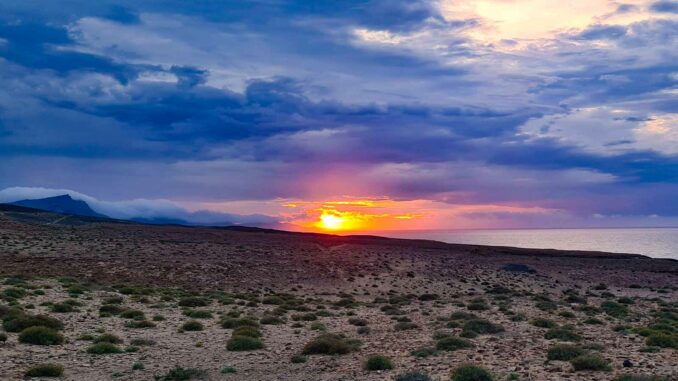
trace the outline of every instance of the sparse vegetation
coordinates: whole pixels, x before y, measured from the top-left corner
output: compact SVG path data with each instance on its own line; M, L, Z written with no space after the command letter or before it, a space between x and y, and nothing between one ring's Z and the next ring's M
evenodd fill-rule
M461 365L454 370L452 374L451 381L492 381L493 379L490 373L485 369L481 367L473 365Z
M394 367L390 359L382 355L373 355L368 358L365 364L365 369L369 371L386 370L390 370Z
M19 342L24 343L38 345L55 345L62 344L64 340L64 337L54 329L42 326L32 326L21 331L19 335Z
M25 374L25 377L61 377L64 371L64 367L59 364L42 364L30 368Z

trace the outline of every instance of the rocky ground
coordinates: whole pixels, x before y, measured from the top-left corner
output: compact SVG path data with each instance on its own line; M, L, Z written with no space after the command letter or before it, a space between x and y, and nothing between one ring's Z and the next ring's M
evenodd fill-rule
M0 361L0 380L22 379L30 369L43 364L61 365L65 380L395 380L411 381L428 379L400 376L417 370L434 380L447 380L462 363L484 368L494 380L674 380L678 374L678 262L667 260L655 260L640 256L451 245L426 241L387 240L370 237L343 237L234 231L225 229L143 225L64 218L57 215L0 211ZM393 369L367 370L366 361L377 354L385 357L371 361L371 367ZM625 375L645 375L649 378L619 378Z

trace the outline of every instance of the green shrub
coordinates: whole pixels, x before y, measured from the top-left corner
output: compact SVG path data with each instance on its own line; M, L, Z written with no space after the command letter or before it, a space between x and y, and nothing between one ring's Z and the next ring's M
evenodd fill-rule
M548 360L568 361L572 359L581 355L585 354L587 352L582 348L577 346L564 344L560 344L552 346L548 351L547 356Z
M7 335L4 333L0 333L0 342L6 342L7 340Z
M302 354L306 355L321 354L335 355L336 354L340 355L349 353L354 349L348 341L342 335L327 333L315 338L304 346Z
M463 326L463 331L470 331L474 332L478 334L494 334L499 333L504 331L504 328L500 325L492 323L490 321L483 319L474 319L466 322Z
M265 315L260 319L260 323L264 325L276 325L283 324L284 320L276 316L272 315Z
M123 353L123 350L116 345L112 343L108 342L101 342L93 345L87 348L87 353L94 354L114 354Z
M553 328L548 330L545 334L545 338L549 340L556 339L562 341L567 341L576 342L581 340L581 336L568 327L561 327L559 328Z
M77 310L72 304L66 303L56 303L58 304L53 304L51 307L51 311L57 313L67 313L76 312Z
M409 372L402 374L401 374L395 377L394 381L432 381L432 380L426 373L418 371L411 371L413 372Z
M137 321L129 321L125 323L125 327L130 328L139 329L152 328L157 327L155 326L157 325L150 321L146 320L141 320Z
M6 289L3 292L3 296L8 299L18 299L22 298L26 296L26 292L24 289L11 287Z
M126 310L120 313L120 317L128 319L141 320L145 319L145 315L143 311L139 310Z
M181 367L177 367L170 370L167 375L162 378L163 381L183 381L200 378L201 379L206 376L206 372L202 370L192 368L188 369L185 369Z
M236 369L234 367L228 366L226 366L221 369L220 373L225 374L231 374L236 373Z
M475 300L473 301L467 305L467 309L475 311L480 311L487 310L490 308L486 303L484 300Z
M410 330L419 328L417 324L410 322L398 322L394 327L396 331Z
M19 332L27 328L35 326L41 326L51 328L55 330L63 330L63 323L57 319L44 315L31 315L20 313L14 313L3 320L3 326L6 331L11 332Z
M438 352L435 348L431 347L422 347L411 351L411 355L420 358L425 358L434 355L436 355Z
M191 320L184 323L181 328L185 331L202 331L204 328L203 324L198 321L195 320Z
M257 338L245 336L232 336L227 343L227 349L230 351L246 351L255 350L263 348L263 344L261 340Z
M290 359L291 363L296 363L294 364L301 363L305 363L307 360L306 356L300 355L295 355Z
M628 309L626 305L622 304L612 301L606 301L601 304L601 308L605 313L609 315L617 318L621 318L625 317L628 313Z
M55 345L62 344L64 340L63 336L55 330L51 328L42 326L34 326L23 329L19 335L19 342L23 343L39 345Z
M256 328L251 326L241 326L233 331L232 336L245 336L255 338L260 338L262 335L260 331Z
M41 364L31 368L25 373L25 377L62 377L64 369L62 365L58 364Z
M595 371L609 371L611 368L607 360L597 354L585 354L576 357L570 360L570 362L573 366L576 371L588 370Z
M468 320L477 319L478 317L474 314L462 311L456 311L458 312L453 312L449 317L450 320Z
M185 315L191 318L206 319L211 318L213 317L212 313L208 311L198 310L190 310L185 313Z
M390 359L382 355L373 355L368 358L365 364L365 369L369 371L385 370L389 370L393 368L393 365Z
M210 304L210 300L200 297L186 297L179 300L178 304L179 306L186 307L196 307L207 306Z
M461 338L455 337L445 337L437 341L436 345L436 349L441 350L447 351L451 351L468 348L472 347L474 345L469 341Z
M678 349L678 335L673 335L661 333L654 333L646 338L646 345L659 347L666 348L671 348Z
M492 377L490 373L486 370L484 368L473 365L461 365L454 370L452 374L451 381L492 381Z
M135 339L131 340L130 344L134 346L151 346L156 344L156 341L152 339L140 338Z
M554 328L558 326L559 325L555 322L551 320L542 318L536 318L531 321L531 324L537 327L544 328Z
M127 310L126 309L118 305L110 304L103 304L99 309L100 314L118 315L123 312Z
M143 363L138 361L132 364L132 370L141 370L145 369L145 367Z
M108 342L109 343L115 344L119 344L123 342L124 341L117 336L113 334L104 334L99 336L94 339L94 343Z

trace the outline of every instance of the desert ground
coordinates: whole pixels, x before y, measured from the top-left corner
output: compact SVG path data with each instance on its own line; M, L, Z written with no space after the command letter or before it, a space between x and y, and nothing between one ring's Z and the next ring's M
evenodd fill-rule
M63 380L388 380L411 381L434 380L677 380L678 374L678 262L634 255L453 245L429 241L385 239L376 237L299 234L239 229L156 226L75 217L7 207L0 210L0 380L17 380L36 375L58 374Z

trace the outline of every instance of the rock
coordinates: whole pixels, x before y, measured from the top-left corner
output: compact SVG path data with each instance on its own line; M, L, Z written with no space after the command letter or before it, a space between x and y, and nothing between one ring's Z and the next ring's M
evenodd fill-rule
M633 367L633 363L629 360L627 359L623 361L623 367L628 368L629 368Z

